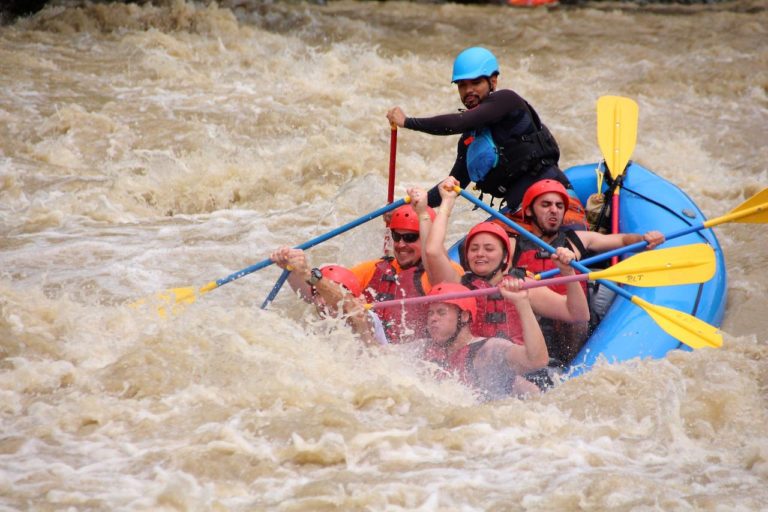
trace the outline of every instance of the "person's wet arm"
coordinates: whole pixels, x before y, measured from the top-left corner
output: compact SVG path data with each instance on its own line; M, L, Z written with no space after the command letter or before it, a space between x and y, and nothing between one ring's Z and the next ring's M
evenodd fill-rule
M569 322L580 322L589 320L589 309L584 290L579 282L574 282L566 284L566 295L562 295L546 287L534 288L530 290L531 303L535 312L540 315L551 319ZM564 276L573 275L575 270L569 265L575 256L573 252L560 246L552 258Z
M579 282L571 282L566 285L566 308L568 318L564 319L571 322L583 322L588 321L590 317L589 306L584 290ZM575 270L570 264L575 258L575 253L569 249L562 247L558 247L556 253L552 255L552 259L560 270L562 276L566 276L575 274Z
M445 241L449 219L457 194L453 188L457 181L449 176L440 185L440 192L443 202L432 225L425 247L423 258L425 259L429 282L434 284L442 282L459 282L460 277L452 264L445 247Z
M288 282L292 289L300 294L301 297L307 302L312 302L311 288L305 281L309 276L310 268L303 250L283 246L272 252L270 259L279 267L290 272L288 276Z
M505 90L492 94L476 107L456 113L446 114L422 118L406 117L404 121L404 128L434 135L453 135L476 129L499 122L506 114L514 110L525 108L524 102L513 92Z
M512 343L507 347L505 358L510 368L520 373L543 367L548 363L549 355L540 325L534 313L530 300L529 291L520 289L524 281L507 275L499 285L499 290L504 299L513 303L518 314L523 337L523 347Z

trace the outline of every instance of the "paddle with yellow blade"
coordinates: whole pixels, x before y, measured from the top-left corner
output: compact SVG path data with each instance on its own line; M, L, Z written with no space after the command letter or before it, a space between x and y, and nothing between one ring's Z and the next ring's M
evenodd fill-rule
M764 224L768 222L768 187L756 194L726 214L664 235L666 240L671 240L704 229L713 227L728 222ZM644 240L581 260L582 265L588 266L622 254L644 250L647 245L647 241ZM558 274L560 269L552 269L541 273L538 277L542 279L548 278Z
M271 265L275 263L270 259L265 259L255 264L231 274L224 278L209 282L201 287L182 287L169 289L158 293L151 299L141 299L130 304L133 307L139 307L147 303L156 305L158 314L162 317L166 316L167 310L175 314L185 305L193 303L198 297L230 282ZM306 250L325 241L410 202L410 198L406 196L405 198L391 203L329 232L296 246L299 249Z
M628 98L617 96L603 96L598 99L597 106L597 131L598 143L605 162L614 182L611 209L612 233L619 233L619 197L623 176L636 143L638 119L638 106L636 102ZM617 263L617 258L614 258L613 263Z
M640 307L650 315L663 330L681 342L695 349L705 347L720 347L722 343L722 336L715 327L695 317L676 310L652 304L632 294L611 282L599 278L601 284L611 290ZM529 232L507 217L460 188L456 187L459 194L500 221L514 229L522 236L526 238L551 254L557 252L554 248L539 238ZM571 266L584 273L590 273L589 269L579 261L573 260Z
M715 253L710 245L702 243L658 250L641 253L631 257L608 269L544 280L528 281L521 288L526 289L565 284L573 282L602 279L642 287L653 287L689 284L706 282L714 276L716 269ZM426 296L384 301L366 305L370 309L378 309L440 300L493 294L498 291L498 286L461 292L448 293L437 296Z

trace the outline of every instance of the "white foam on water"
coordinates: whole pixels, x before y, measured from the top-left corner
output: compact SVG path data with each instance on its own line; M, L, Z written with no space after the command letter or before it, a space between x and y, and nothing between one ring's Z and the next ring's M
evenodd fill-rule
M537 398L481 403L457 381L434 381L430 370L402 349L363 350L341 320L320 320L285 287L265 312L259 307L281 272L272 265L213 290L164 319L157 315L156 292L181 287L199 287L268 258L273 248L309 241L386 204L390 132L384 113L397 104L413 117L452 112L461 106L450 80L450 62L462 47L485 44L500 57L500 86L514 89L531 102L561 143L563 167L600 160L595 134L595 101L603 94L621 94L638 100L641 116L633 159L683 188L710 218L724 214L766 186L765 11L757 1L741 0L730 5L652 6L619 5L527 10L487 5L335 2L326 6L235 2L207 6L177 1L163 6L129 4L55 5L0 30L0 231L0 509L303 510L759 510L768 497L768 408L764 405L767 286L763 225L727 224L716 228L729 268L729 292L723 349L673 353L658 361L607 362ZM456 137L432 137L402 129L398 131L396 198L412 185L429 187L447 174L454 160ZM312 262L350 265L380 256L384 224L377 219L308 250ZM448 239L455 240L483 216L460 202ZM128 305L141 297L150 301L137 309Z

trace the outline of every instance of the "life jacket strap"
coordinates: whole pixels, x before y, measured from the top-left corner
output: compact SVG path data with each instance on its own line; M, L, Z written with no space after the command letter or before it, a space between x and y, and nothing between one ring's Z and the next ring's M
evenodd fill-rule
M485 319L486 323L506 323L506 313L502 311L503 312L487 312L485 315Z

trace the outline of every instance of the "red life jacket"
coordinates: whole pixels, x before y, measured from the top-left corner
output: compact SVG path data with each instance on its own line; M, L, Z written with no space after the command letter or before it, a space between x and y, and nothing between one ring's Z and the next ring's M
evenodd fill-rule
M468 344L450 356L447 353L446 347L437 345L433 342L429 342L422 357L426 360L436 364L444 371L436 375L439 381L453 374L461 382L470 386L476 386L477 382L477 378L474 368L474 359L477 353L489 338L485 339Z
M483 346L488 338L466 345L446 359L446 369L455 375L463 383L473 387L477 387L477 376L474 369L474 359L477 353Z
M474 342L463 347L450 356L447 356L445 348L432 345L427 347L424 358L431 361L442 367L443 372L435 376L440 379L453 375L462 383L472 388L485 400L498 399L507 396L512 392L515 374L501 368L506 366L506 362L502 361L497 362L499 367L490 376L486 375L482 380L475 367L475 361L477 354L489 339L485 338Z
M490 337L498 337L507 339L518 345L524 344L521 324L519 314L513 303L506 300L498 293L476 297L477 309L477 318L473 318L470 330L475 336ZM462 277L461 283L471 289L477 289L493 287L485 280L469 272Z
M548 350L551 359L555 359L561 362L568 363L575 354L576 347L580 347L586 339L588 332L583 323L570 323L537 316ZM529 272L537 274L556 267L548 252L542 250L535 244L520 236L517 241L513 264L517 267L525 268ZM574 230L561 230L549 244L553 247L564 247L578 250L581 258L588 257L586 249ZM567 285L556 285L548 287L561 295L567 295ZM585 294L589 297L587 282L580 282Z
M538 274L556 267L548 252L541 249L534 243L523 237L518 238L513 259L513 266L525 269L528 273ZM561 230L549 244L554 248L563 247L578 250L580 258L584 258L586 250L575 232L571 230ZM561 284L548 287L561 295L567 295L567 285ZM581 285L586 294L587 291L587 283L582 281Z
M424 271L422 263L397 272L390 259L383 259L376 264L374 273L365 291L365 296L368 303L421 296L425 295L421 281ZM400 343L405 338L426 338L426 320L428 304L418 304L417 305L389 307L377 311L382 323L389 343Z

